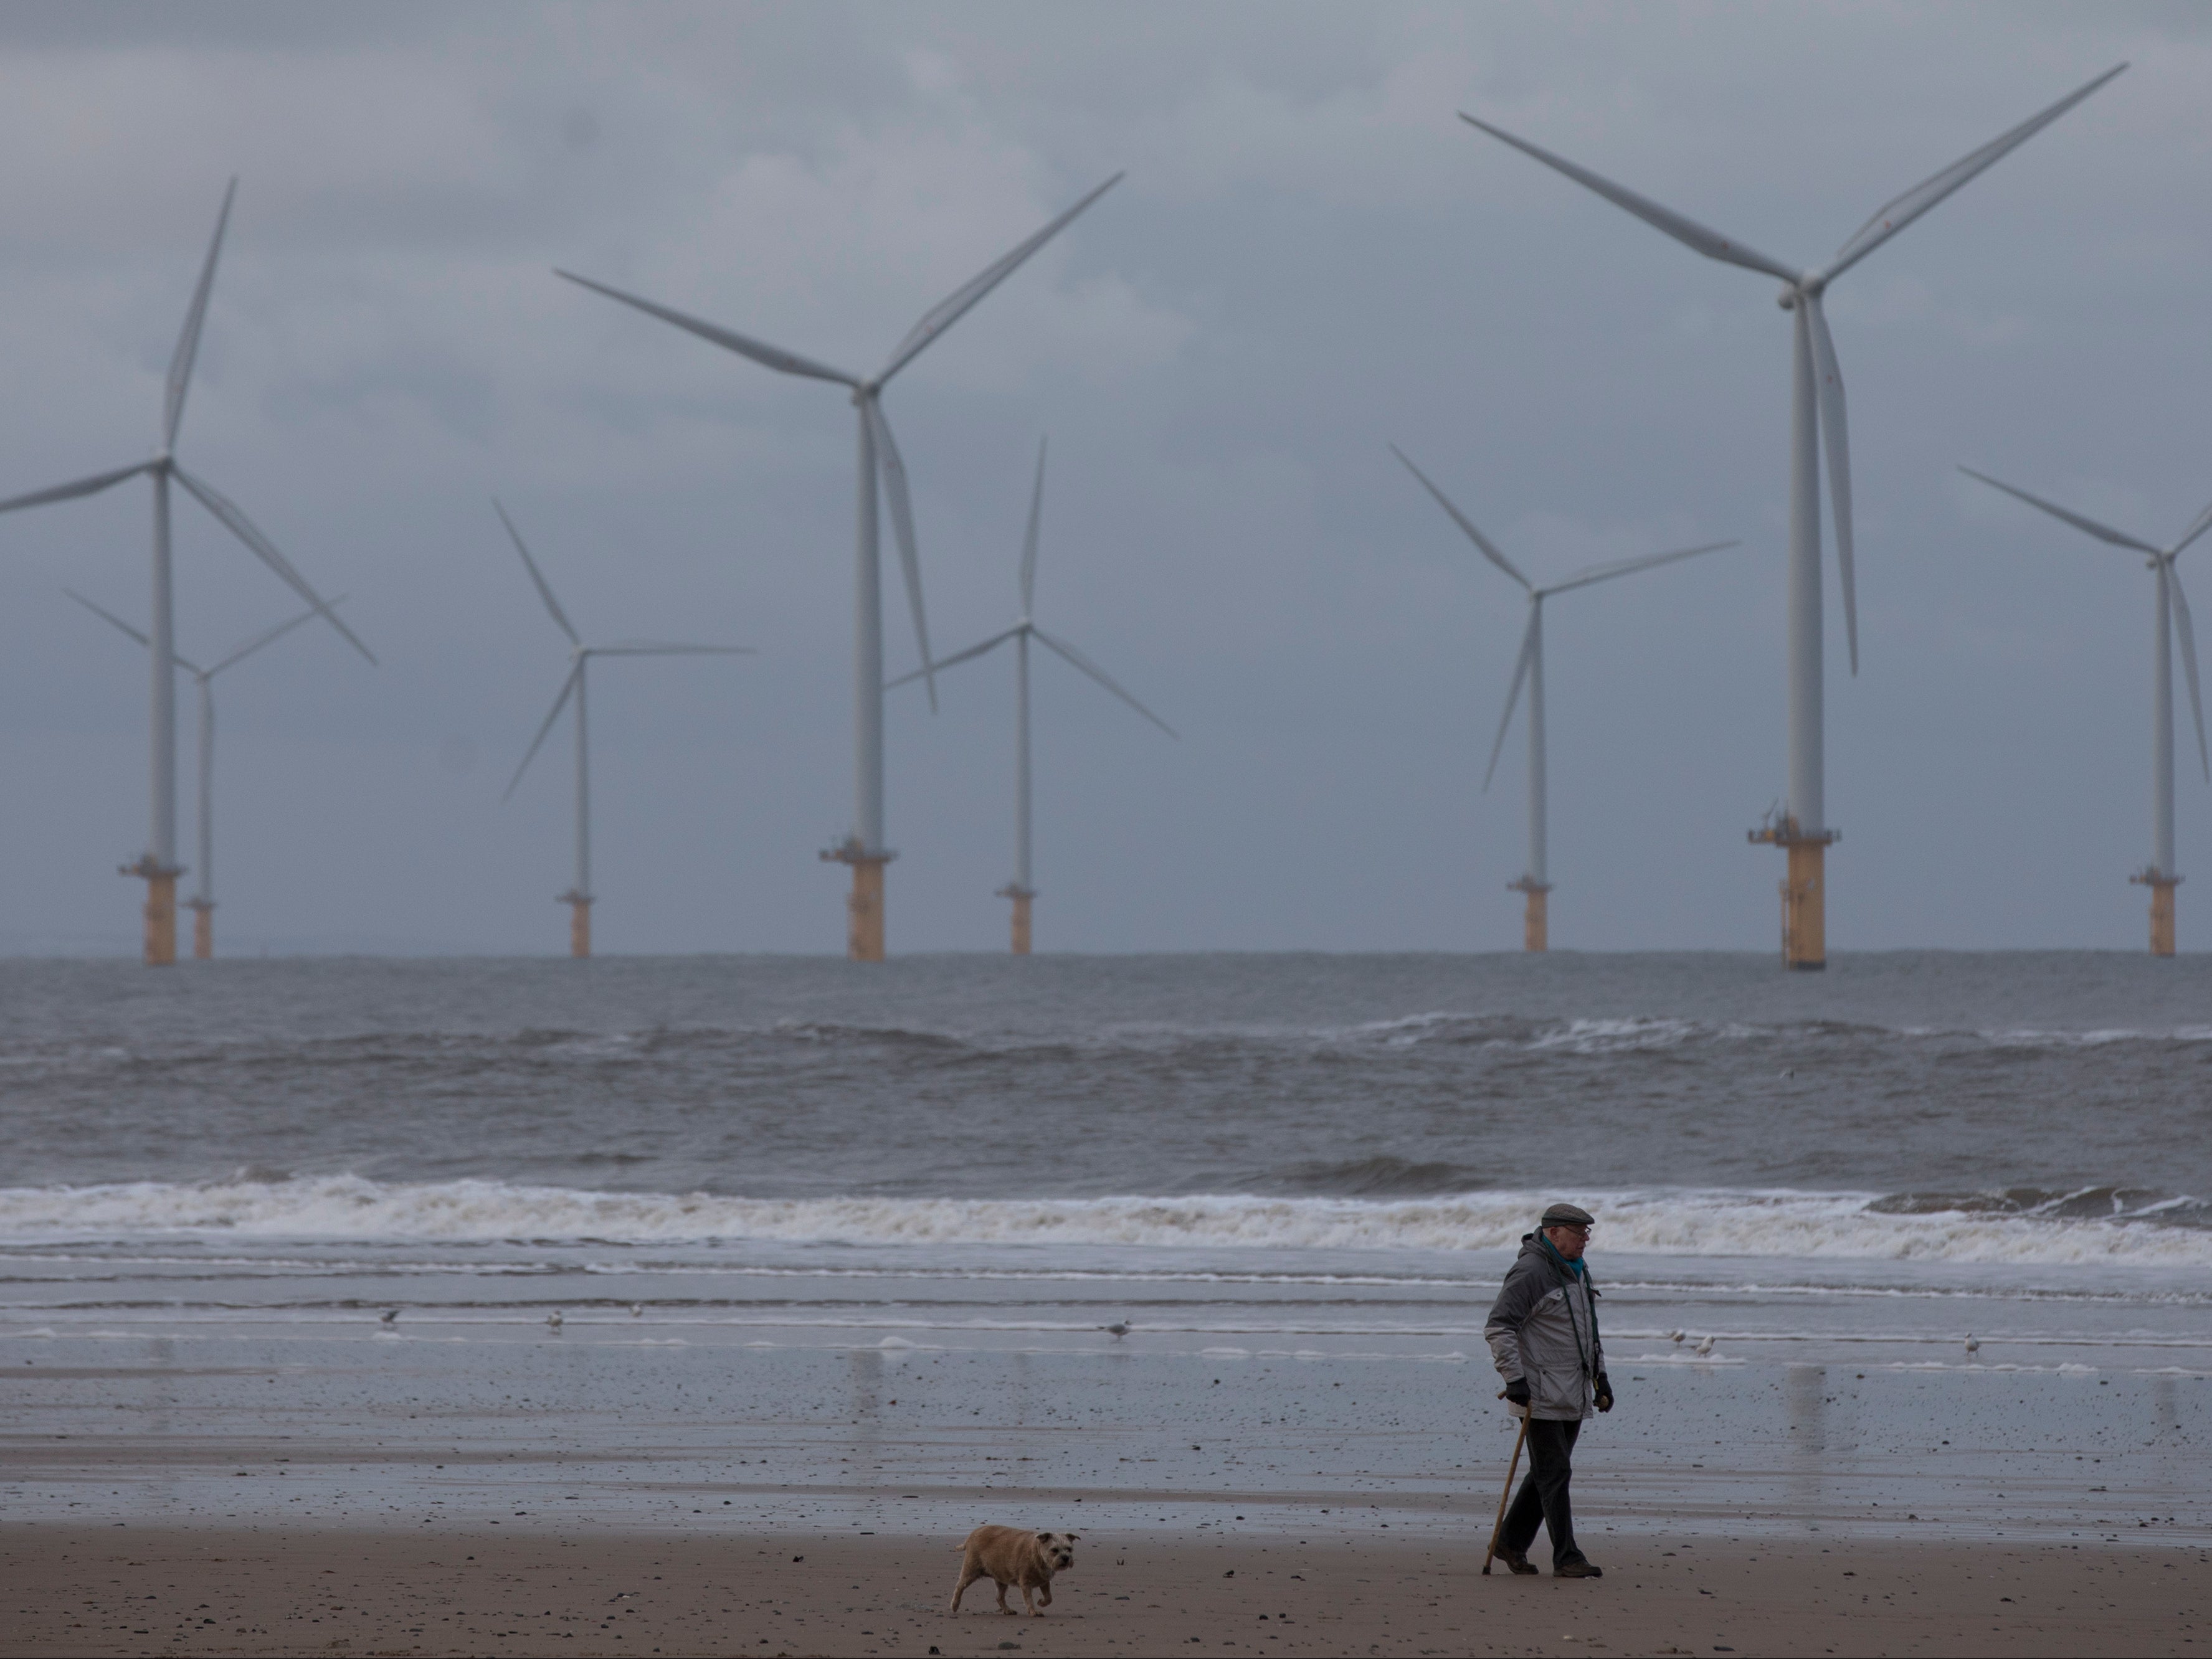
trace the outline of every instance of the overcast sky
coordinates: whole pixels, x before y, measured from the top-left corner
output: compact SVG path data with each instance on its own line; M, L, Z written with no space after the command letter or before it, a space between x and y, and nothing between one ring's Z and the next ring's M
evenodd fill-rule
M597 936L605 951L838 951L846 873L814 858L851 823L852 411L838 387L778 375L555 279L557 263L866 372L935 300L1112 172L1127 179L902 372L885 397L912 476L933 635L943 654L1010 624L1030 465L1050 434L1037 618L1094 656L1183 734L1174 742L1054 660L1037 664L1037 944L1042 950L1514 948L1525 846L1522 730L1482 792L1525 608L1388 454L1398 442L1532 575L1723 536L1741 548L1556 600L1547 610L1555 946L1773 948L1782 859L1743 838L1783 789L1782 616L1790 324L1768 279L1706 261L1455 118L1477 112L1784 258L1817 263L1879 203L2124 58L2132 70L1839 281L1830 299L1854 437L1863 672L1849 679L1829 567L1830 946L2143 946L2153 578L2130 557L1960 478L1963 461L2164 542L2212 498L2210 11L2190 5L1450 7L1267 4L1074 6L17 5L0 10L0 495L143 459L156 439L162 378L227 178L241 181L179 456L251 512L380 654L373 669L325 629L301 629L220 681L218 938L226 949L560 950L571 852L566 741L499 802L567 663L489 506L504 500L583 633L751 643L754 658L606 662L593 681ZM112 873L146 845L146 682L139 651L64 599L64 584L143 621L150 491L137 480L99 498L0 518L0 951L135 951L140 887ZM1001 654L947 674L939 715L902 690L888 721L892 950L1002 948L1011 861L1012 663ZM179 648L210 657L292 611L289 593L180 495ZM2212 806L2179 689L2181 941L2211 938ZM893 584L885 654L895 674L916 660Z

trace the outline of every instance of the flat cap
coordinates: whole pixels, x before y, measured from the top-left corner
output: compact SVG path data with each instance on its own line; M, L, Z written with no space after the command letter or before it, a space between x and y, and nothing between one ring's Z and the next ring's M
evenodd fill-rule
M1563 1226L1589 1227L1594 1226L1594 1216L1571 1203L1558 1202L1553 1204L1543 1212L1540 1223L1543 1226Z

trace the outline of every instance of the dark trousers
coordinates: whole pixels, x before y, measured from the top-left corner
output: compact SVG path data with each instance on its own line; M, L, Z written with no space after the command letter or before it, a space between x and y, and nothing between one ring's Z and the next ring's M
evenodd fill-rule
M1527 1433L1528 1473L1506 1515L1498 1541L1502 1549L1524 1554L1533 1541L1540 1521L1550 1533L1555 1565L1582 1559L1573 1537L1569 1489L1571 1474L1571 1456L1580 1430L1580 1421L1530 1419Z

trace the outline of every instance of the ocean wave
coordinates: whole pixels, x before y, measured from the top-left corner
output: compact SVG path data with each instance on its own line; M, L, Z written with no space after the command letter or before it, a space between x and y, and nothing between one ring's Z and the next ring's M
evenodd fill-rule
M1826 1020L1751 1022L1640 1013L1535 1015L1508 1011L1435 1010L1351 1023L1126 1022L1048 1034L1002 1027L935 1029L920 1025L783 1019L757 1025L708 1023L602 1031L533 1025L471 1031L418 1029L278 1038L245 1034L179 1038L153 1052L100 1041L27 1040L0 1048L0 1068L34 1076L130 1075L155 1066L166 1075L238 1067L251 1075L305 1067L349 1073L432 1063L592 1069L690 1059L702 1063L794 1061L858 1054L907 1065L1078 1063L1166 1055L1185 1061L1241 1061L1255 1054L1527 1054L1569 1062L1686 1050L1776 1048L1801 1057L1872 1050L1988 1054L2029 1059L2134 1045L2193 1050L2212 1044L2212 1025L2082 1029L1905 1026Z
M2199 1226L2212 1225L2212 1217L2203 1200L2147 1189L2104 1185L2066 1189L2016 1187L1998 1190L1907 1192L1875 1199L1868 1208L1875 1213L1911 1215L1957 1214L2020 1216L2031 1219L2074 1220L2136 1220Z
M1597 1056L1707 1044L1966 1044L1989 1050L2069 1050L2134 1044L2192 1046L2212 1043L2212 1025L2184 1025L2170 1028L2105 1027L2085 1029L1899 1026L1828 1019L1760 1023L1644 1014L1531 1017L1516 1014L1441 1010L1297 1032L1189 1032L1187 1036L1244 1039L1303 1036L1327 1044L1394 1048L1451 1047L1499 1048Z
M1388 1154L1345 1161L1309 1160L1266 1173L1253 1183L1255 1190L1352 1198L1462 1195L1479 1185L1477 1173L1463 1166L1443 1161L1410 1161Z
M173 1235L408 1242L507 1241L648 1244L718 1239L879 1245L1027 1244L1149 1248L1462 1251L1513 1247L1548 1194L1506 1191L1388 1199L1243 1195L1019 1199L840 1197L785 1198L577 1190L480 1180L386 1184L349 1174L279 1179L0 1189L0 1240L18 1244ZM2093 1217L2044 1208L1910 1208L1864 1193L1705 1190L1587 1194L1609 1251L1692 1256L2212 1267L2212 1229L2107 1209ZM2175 1201L2164 1200L2157 1214L2172 1217Z

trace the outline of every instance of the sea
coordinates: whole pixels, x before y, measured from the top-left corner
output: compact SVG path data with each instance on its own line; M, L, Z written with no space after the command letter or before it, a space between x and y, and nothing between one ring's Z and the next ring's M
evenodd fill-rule
M158 972L105 960L0 962L0 1369L13 1513L239 1515L246 1464L282 1477L287 1512L431 1524L487 1514L870 1524L1024 1479L1148 1525L1255 1525L1358 1513L1401 1526L1469 1524L1495 1472L1465 1438L1502 1424L1480 1324L1500 1275L1546 1202L1570 1199L1599 1218L1590 1250L1620 1392L1613 1505L1626 1523L1887 1528L1901 1513L1978 1529L2205 1539L2212 1363L2212 956L1917 953L1839 954L1818 975L1743 954L921 956L872 966L809 958L216 961ZM522 1456L516 1402L566 1426Z

